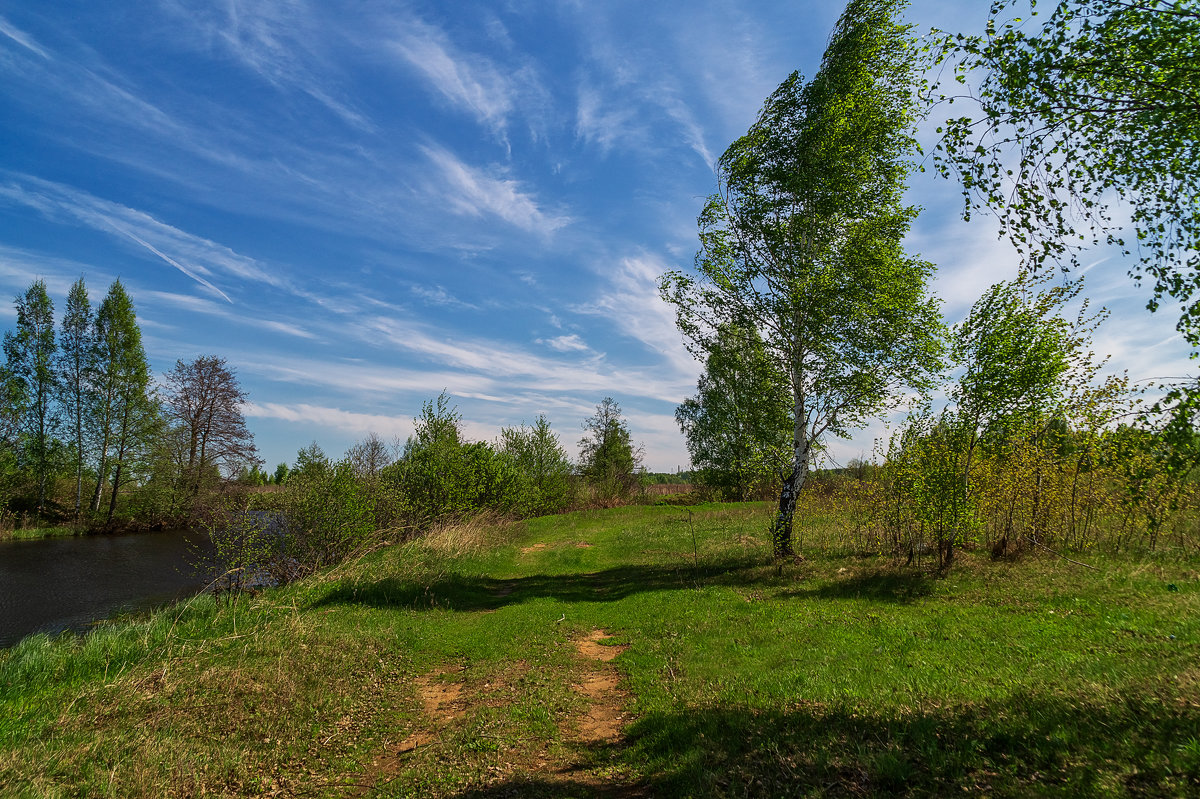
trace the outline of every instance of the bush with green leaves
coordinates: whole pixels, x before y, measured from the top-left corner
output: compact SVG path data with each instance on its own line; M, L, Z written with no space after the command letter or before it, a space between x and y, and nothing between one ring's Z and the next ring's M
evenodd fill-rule
M518 511L521 516L540 516L563 511L573 502L576 491L571 465L558 437L551 429L550 424L544 415L539 415L531 427L502 428L499 450L501 456L509 462L523 484L520 490Z
M269 514L226 503L207 517L202 524L206 530L212 545L211 550L198 552L196 565L209 574L213 591L235 593L263 584L282 584L293 576L288 557L284 551L277 518Z
M1039 289L1039 281L1025 277L989 288L956 331L954 350L963 372L947 392L951 403L938 415L928 409L912 414L893 441L880 478L886 486L879 493L884 536L899 551L936 543L945 563L955 546L985 546L998 556L1030 549L1083 549L1102 543L1115 550L1135 546L1153 550L1167 536L1185 548L1194 545L1191 519L1197 496L1191 475L1198 458L1192 450L1193 436L1167 436L1144 413L1135 427L1137 399L1125 375L1100 376L1102 361L1091 354L1091 335L1105 314L1089 314L1086 302L1076 304L1079 284ZM1070 304L1081 305L1073 320L1065 311Z
M300 564L306 572L338 563L351 554L367 547L377 539L377 525L374 496L356 475L353 465L345 460L323 466L294 472L287 482L281 503L283 551Z
M591 487L594 499L603 504L627 500L640 489L642 449L633 445L627 421L623 418L618 402L607 396L597 406L595 414L584 421L583 426L587 433L579 443L581 453L579 471Z
M439 397L424 404L413 436L409 438L398 461L380 471L381 480L395 490L407 521L418 528L425 528L439 521L464 518L485 508L504 514L517 514L531 505L530 486L512 459L503 456L485 442L467 442L462 438L461 417L444 392Z
M948 566L954 546L974 541L977 524L976 509L964 481L965 441L969 436L960 414L951 409L935 415L927 408L911 415L903 429L892 440L881 476L888 488L879 495L885 506L882 516L886 530L885 540L894 553L912 552L936 547L943 560L941 565Z

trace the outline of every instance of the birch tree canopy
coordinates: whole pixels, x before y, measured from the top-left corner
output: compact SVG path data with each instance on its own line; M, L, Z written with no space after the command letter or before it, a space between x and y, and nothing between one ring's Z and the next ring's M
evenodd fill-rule
M788 377L793 432L792 457L781 478L779 509L772 529L775 556L796 557L791 530L797 494L804 484L814 455L829 434L843 435L900 402L903 390L926 390L939 363L943 329L937 304L926 291L933 265L906 253L901 243L916 212L901 201L915 146L913 135L916 49L907 29L896 20L903 4L894 0L851 0L837 23L817 75L808 83L794 72L767 99L751 129L728 148L718 162L718 188L699 216L700 247L692 272L669 272L660 283L663 297L676 306L678 326L700 350L722 325L731 324L758 332L773 363Z

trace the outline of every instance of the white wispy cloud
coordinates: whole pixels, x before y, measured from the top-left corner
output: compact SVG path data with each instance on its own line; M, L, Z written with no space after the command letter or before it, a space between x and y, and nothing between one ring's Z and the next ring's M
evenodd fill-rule
M0 33L7 37L26 49L45 59L49 60L51 56L47 51L40 46L32 36L18 28L1 15L0 17Z
M423 369L386 364L353 362L342 359L323 359L273 354L242 354L237 356L239 367L268 379L291 384L312 386L349 394L370 393L378 397L434 396L442 390L451 387L462 396L490 398L497 388L496 382L489 377L436 368Z
M707 144L707 133L688 104L681 98L677 86L659 81L649 85L619 86L603 89L590 83L581 84L578 89L575 116L576 137L606 154L615 148L636 152L646 157L658 157L664 149L661 138L663 128L673 127L707 168L713 168L716 159Z
M263 318L259 313L248 314L230 309L227 305L220 304L204 298L171 292L148 290L138 292L139 298L151 307L159 309L163 306L168 306L214 317L234 325L257 328L311 341L317 338L315 334L292 322Z
M296 92L307 96L348 124L366 132L374 132L376 127L337 86L338 60L328 52L337 29L325 15L322 6L301 0L263 0L193 5L185 6L177 0L163 0L162 7L173 14L177 22L176 37L195 47L206 47L215 42L238 63L278 90ZM189 43L185 31L194 31L198 34Z
M576 334L570 334L548 339L537 339L536 343L544 345L559 352L586 351L590 349L586 343Z
M502 138L505 134L508 116L513 110L516 91L510 80L487 58L458 51L441 29L413 17L402 22L391 42L392 50L424 78L438 94L453 105L471 114L482 124L490 128Z
M413 434L413 417L366 413L303 403L295 404L248 402L241 407L244 415L250 418L275 419L298 424L313 425L359 435L374 432L386 438L397 436L403 438Z
M645 130L636 124L637 118L634 108L629 104L607 103L599 90L594 87L586 85L579 88L576 115L576 135L585 142L599 148L602 153L607 153L619 142L636 145L644 145L646 139Z
M459 299L446 290L443 286L438 285L430 287L413 284L409 290L411 294L419 298L427 305L439 307L450 307L468 310L475 310L477 306Z
M686 348L675 322L675 311L658 296L657 281L671 266L656 256L644 254L623 258L615 269L605 269L608 285L596 299L575 308L577 312L606 318L622 333L638 341L649 351L658 354L670 368L665 370L659 369L659 381L664 387L671 386L670 395L674 401L681 400L694 384L701 368Z
M606 153L616 147L654 159L676 150L663 145L663 133L669 131L686 143L708 169L716 160L708 141L727 141L745 130L762 99L787 73L769 77L761 53L770 37L737 3L696 15L682 15L649 6L633 31L624 15L602 4L580 4L574 8L587 66L579 74L575 115L576 136Z
M0 185L0 199L37 210L51 220L77 224L131 241L227 301L230 296L213 282L218 276L267 285L297 293L291 284L252 258L242 255L223 245L187 232L161 221L148 213L100 198L73 187L25 175L10 175L8 181Z
M74 281L81 276L94 277L98 271L94 266L74 259L62 258L28 250L0 244L0 284L13 294L24 291L34 279L43 279L52 298L61 296L65 297ZM100 279L106 281L111 280L109 274L101 272ZM3 299L0 295L0 305L4 304Z
M475 217L494 216L522 230L547 236L568 224L571 220L566 216L544 211L534 196L526 191L518 181L504 176L496 176L465 164L446 149L436 146L427 146L422 149L430 162L437 168L440 180L428 187L429 198L448 203L452 211L461 215Z
M525 406L532 396L550 396L557 393L571 396L600 397L610 394L674 403L680 400L695 377L673 376L659 364L622 366L586 351L564 351L564 357L547 357L503 341L476 336L450 336L439 326L399 318L358 313L344 319L337 328L371 348L371 358L383 355L385 361L372 364L290 357L264 358L244 355L240 365L271 380L316 386L337 391L431 396L446 388L463 397L490 403Z
M126 236L181 272L215 293L227 302L233 303L229 296L203 277L197 274L197 270L188 267L164 253L154 246L119 224L110 219L108 223L112 229Z

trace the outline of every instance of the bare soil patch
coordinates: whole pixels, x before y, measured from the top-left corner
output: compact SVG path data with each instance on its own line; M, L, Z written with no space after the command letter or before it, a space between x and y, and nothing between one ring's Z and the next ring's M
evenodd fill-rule
M463 709L458 701L462 690L461 684L443 681L446 675L456 673L451 671L437 671L414 680L425 712L435 723L442 724L461 716Z
M588 676L581 685L574 686L578 692L589 700L590 706L586 715L579 723L579 739L589 743L617 741L625 724L625 715L623 711L624 694L618 690L619 677L611 674L597 673Z
M610 637L605 631L598 629L592 631L588 636L575 642L576 649L585 658L607 662L611 661L629 648L624 645L605 645L598 643Z
M579 721L578 738L585 743L615 742L619 740L627 719L624 708L628 696L619 689L620 675L614 666L608 664L629 647L625 646L604 646L600 642L610 637L604 630L595 629L585 637L575 641L575 647L581 656L596 663L573 688L588 701L588 709L584 717Z

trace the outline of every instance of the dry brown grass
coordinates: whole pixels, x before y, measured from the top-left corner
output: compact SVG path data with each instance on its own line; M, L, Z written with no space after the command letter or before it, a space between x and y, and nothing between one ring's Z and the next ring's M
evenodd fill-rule
M421 545L439 554L449 556L476 556L507 543L513 539L521 528L520 523L491 512L483 512L462 520L441 524L429 531L421 540Z

